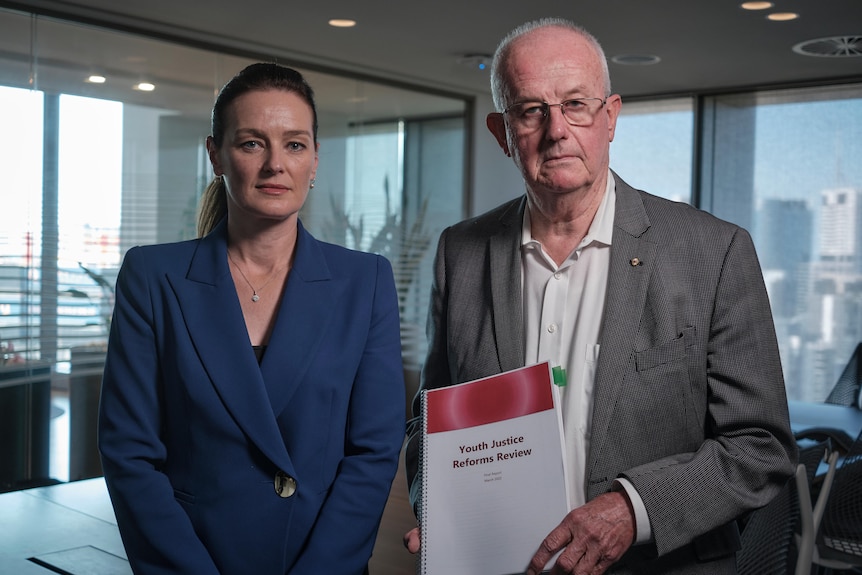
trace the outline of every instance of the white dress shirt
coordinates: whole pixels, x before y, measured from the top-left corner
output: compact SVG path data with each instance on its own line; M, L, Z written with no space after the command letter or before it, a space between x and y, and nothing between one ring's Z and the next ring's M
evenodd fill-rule
M522 275L526 365L547 361L566 370L566 385L561 388L561 403L567 459L567 470L573 508L584 505L586 497L586 460L591 436L592 400L599 349L599 340L608 279L615 204L615 185L613 177L609 171L606 190L586 236L561 265L557 266L538 241L532 238L529 205L525 211L522 227ZM650 538L649 523L644 505L631 484L625 480L619 480L617 486L625 489L635 508L638 543Z

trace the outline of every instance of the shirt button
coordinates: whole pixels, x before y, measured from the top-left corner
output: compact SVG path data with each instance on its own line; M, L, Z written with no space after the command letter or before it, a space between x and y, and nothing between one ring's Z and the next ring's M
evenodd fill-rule
M561 278L561 273L559 272L555 272L554 274L554 278L558 280Z
M282 471L278 471L275 476L274 485L275 490L278 495L283 498L289 498L295 493L297 485L295 479L291 477Z
M555 333L555 332L557 328L556 324L552 324L554 323L548 325L547 330L550 333Z

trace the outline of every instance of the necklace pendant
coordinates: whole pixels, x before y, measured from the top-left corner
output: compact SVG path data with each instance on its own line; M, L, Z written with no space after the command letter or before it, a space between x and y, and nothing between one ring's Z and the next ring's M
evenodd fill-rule
M259 301L260 297L259 298L258 294L254 293L251 299L253 303Z

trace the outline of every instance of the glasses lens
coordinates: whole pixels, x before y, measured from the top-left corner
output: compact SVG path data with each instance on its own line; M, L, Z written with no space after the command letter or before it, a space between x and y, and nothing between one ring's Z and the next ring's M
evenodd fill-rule
M509 110L510 117L520 126L531 129L540 126L548 114L549 105L542 102L524 102L512 106Z
M597 112L604 102L599 99L576 99L568 100L558 104L550 104L542 102L524 102L516 104L507 109L510 118L518 127L528 130L538 129L549 115L551 107L559 107L569 124L577 126L589 126L593 124Z
M561 108L566 118L572 125L583 126L587 126L593 123L595 107L591 105L601 103L594 100L579 100L575 99L566 101L561 104Z

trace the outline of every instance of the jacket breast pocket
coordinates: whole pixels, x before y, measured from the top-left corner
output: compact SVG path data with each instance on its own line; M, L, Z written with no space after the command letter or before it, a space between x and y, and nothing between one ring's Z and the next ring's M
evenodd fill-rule
M695 326L690 326L683 329L674 339L635 354L636 378L640 385L637 392L641 414L648 412L653 430L658 438L661 429L666 432L667 440L682 449L696 449L702 440L704 432L705 396L695 392L696 380L691 377L699 360L695 348L697 344Z
M657 346L635 353L636 371L643 372L661 366L666 366L685 359L687 355L687 348L695 344L696 340L696 328L693 326L688 326L675 338Z

